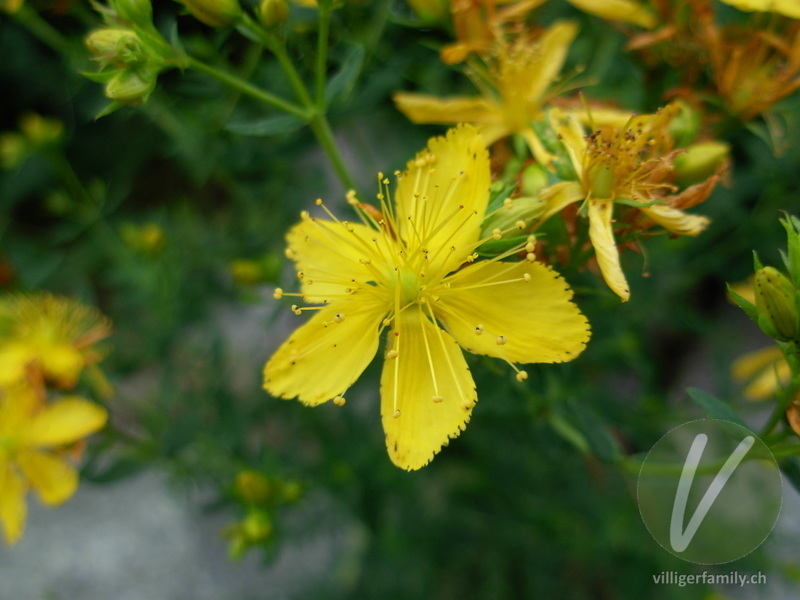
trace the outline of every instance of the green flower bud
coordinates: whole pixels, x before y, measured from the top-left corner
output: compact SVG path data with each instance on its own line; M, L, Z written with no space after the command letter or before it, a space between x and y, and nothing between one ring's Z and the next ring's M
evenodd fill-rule
M110 99L123 104L136 104L146 100L155 88L157 76L147 71L140 69L131 69L118 72L106 85L105 92L106 96Z
M246 470L240 472L236 477L234 488L239 497L246 503L256 505L265 503L273 496L273 486L267 478L262 474L253 470Z
M283 23L287 20L290 11L288 3L284 0L262 0L259 9L259 17L262 24L266 27L271 28L279 25Z
M238 0L181 0L192 15L200 21L209 26L217 28L227 28L234 24L241 16L242 12Z
M242 523L242 532L245 540L251 544L262 542L270 538L273 532L273 525L272 520L268 514L261 510L251 510Z
M703 181L717 172L729 158L730 144L718 141L709 141L694 144L688 148L686 153L676 157L674 162L676 182L680 187L686 187Z
M450 8L448 0L407 0L416 16L425 23L445 23L450 14Z
M116 13L125 21L130 24L145 28L152 27L152 7L151 0L111 0L111 4Z
M107 63L113 63L120 67L128 67L143 64L147 60L140 39L133 30L108 28L94 31L85 38L85 43L88 49Z
M520 189L521 195L530 197L537 196L542 189L548 185L548 174L545 168L538 164L530 164L523 169L521 176Z
M64 126L62 122L56 119L49 119L35 113L30 112L24 114L20 119L19 123L21 132L30 143L32 147L38 149L53 145L59 142L63 136Z
M676 115L670 122L668 126L669 132L677 147L687 147L696 137L700 127L701 115L692 105L682 100L679 100L675 103L678 107L678 111Z
M15 133L4 133L0 135L0 167L7 170L15 169L27 160L31 153L31 148L29 143L22 135Z
M800 319L797 308L798 300L798 291L789 279L773 267L764 267L755 272L754 285L755 297L758 314L758 323L764 333L779 341L794 341L800 339Z
M544 212L546 207L545 201L537 197L519 197L511 199L506 199L503 205L484 220L481 234L482 238L494 237L496 239L501 239L519 236L537 222Z

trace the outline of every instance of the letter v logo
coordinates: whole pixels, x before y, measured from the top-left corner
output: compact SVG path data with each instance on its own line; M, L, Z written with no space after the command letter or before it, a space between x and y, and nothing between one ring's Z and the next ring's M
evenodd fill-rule
M683 467L676 492L670 525L670 544L675 552L683 552L688 547L709 511L729 479L753 445L756 440L753 436L746 436L727 459L703 496L683 531L683 525L689 496L693 480L709 437L703 433L698 433L694 439Z

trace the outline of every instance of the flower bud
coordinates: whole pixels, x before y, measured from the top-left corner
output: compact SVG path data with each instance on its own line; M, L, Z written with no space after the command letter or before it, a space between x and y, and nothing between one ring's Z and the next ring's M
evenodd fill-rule
M669 133L677 147L686 147L695 139L699 130L701 118L699 111L695 109L692 105L682 100L678 100L672 104L677 104L678 110L675 116L673 117L668 126Z
M125 104L135 104L146 100L155 88L156 82L156 76L142 69L131 69L118 72L106 85L105 92L106 96L110 99Z
M259 9L259 17L261 22L265 27L270 28L277 26L285 22L288 18L290 9L286 0L262 0Z
M273 496L273 486L267 478L262 474L253 470L245 470L237 474L234 487L237 494L245 503L255 505L266 503Z
M151 0L112 0L111 4L117 14L126 22L130 24L145 28L152 26L152 7Z
M133 30L108 28L93 31L86 37L85 42L88 49L107 63L113 63L122 68L144 63L146 58L140 39Z
M30 112L24 114L20 119L20 131L24 135L34 148L43 148L55 144L60 141L63 135L64 127L63 123L56 119L49 119L35 113Z
M482 227L481 237L485 238L493 235L496 230L500 231L500 238L514 237L522 234L520 223L525 223L524 231L528 229L544 214L546 206L545 201L537 197L520 197L512 199L507 199L502 207L498 209L485 220Z
M541 190L545 188L548 184L548 173L540 164L530 164L522 170L520 181L520 189L521 195L532 197L537 196Z
M8 170L14 169L20 166L31 154L30 144L23 136L17 133L4 133L0 135L0 168Z
M408 0L408 3L417 17L425 23L444 23L450 13L450 7L447 0Z
M676 182L682 188L701 182L718 172L728 159L730 148L728 143L717 141L708 141L694 144L687 149L686 153L677 156L674 162Z
M238 0L181 0L192 15L200 21L209 26L217 28L227 28L234 24L241 16L242 12Z
M20 9L24 2L24 0L0 0L0 12L4 12L8 14L14 14Z
M268 514L261 510L251 510L245 519L242 523L242 532L246 541L252 544L264 541L272 535L273 531L273 525L272 520Z
M798 291L789 279L773 267L764 267L755 272L754 284L756 305L758 313L758 323L764 333L779 341L794 341L800 339L800 320L797 309L797 301Z

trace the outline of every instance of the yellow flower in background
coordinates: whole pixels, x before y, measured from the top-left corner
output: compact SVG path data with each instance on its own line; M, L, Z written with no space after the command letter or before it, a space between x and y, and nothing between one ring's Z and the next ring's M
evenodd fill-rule
M465 122L477 127L488 145L513 133L523 135L537 161L547 164L554 158L543 146L533 129L532 122L542 119L546 105L555 94L554 89L570 45L577 34L577 27L571 22L559 21L534 40L523 37L498 42L488 70L488 80L475 82L484 92L483 96L442 98L423 94L398 92L393 95L396 107L415 123L455 124ZM624 122L629 115L620 111L598 110L594 113L598 122Z
M788 384L790 376L790 367L778 346L771 346L744 355L737 359L732 366L732 376L741 383L747 384L743 392L746 397L752 400L766 400L776 398L779 386Z
M800 19L800 3L796 0L720 0L724 3L745 11L774 12L792 18Z
M558 362L571 360L581 352L589 338L588 322L571 300L572 290L551 268L534 261L532 240L494 259L477 261L476 247L503 234L498 228L487 240L480 237L489 198L490 173L489 158L484 141L473 127L464 125L449 131L446 137L433 138L399 176L393 202L382 174L381 213L348 197L363 223L339 221L325 208L332 220L314 218L304 212L302 221L288 233L288 255L295 261L301 286L301 298L315 307L293 307L293 311L316 310L316 315L295 331L265 366L265 389L274 395L316 405L330 400L343 405L344 395L376 355L382 330L389 329L381 383L381 413L389 456L397 466L410 470L424 467L448 440L464 430L478 396L462 350L500 358L513 366L520 382L528 376L513 363ZM503 262L521 251L527 251L528 261Z
M28 385L16 385L0 390L0 522L3 526L6 542L12 545L21 538L26 518L26 495L30 488L35 489L43 503L53 506L63 503L76 492L78 482L77 471L65 455L67 446L79 441L102 428L107 420L107 412L101 407L77 396L67 396L49 404Z
M109 321L94 308L83 306L69 299L56 297L46 293L8 295L0 299L0 387L11 385L25 379L29 368L39 369L46 379L64 388L74 387L83 368L98 361L101 356L91 347L97 342L107 337L111 331Z
M0 0L0 11L10 14L16 13L22 6L24 4L24 0Z
M654 115L632 117L624 127L602 127L587 135L575 117L553 109L552 114L553 127L564 145L577 180L558 183L544 190L541 195L549 206L541 221L555 214L571 203L585 201L589 220L589 237L595 250L598 266L607 285L625 302L629 299L630 291L619 261L619 255L613 231L615 203L631 204L649 219L675 234L696 236L708 226L709 220L704 217L685 213L660 195L666 189L672 189L664 181L673 168L668 156L671 144L667 128L676 111L675 106L668 106ZM712 189L699 184L693 192L699 197L691 201L685 196L674 197L690 205L705 199Z

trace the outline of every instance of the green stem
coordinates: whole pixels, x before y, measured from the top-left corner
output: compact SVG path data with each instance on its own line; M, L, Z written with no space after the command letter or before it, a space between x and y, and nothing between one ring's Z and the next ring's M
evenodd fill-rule
M311 118L307 111L290 103L275 95L261 89L238 77L209 65L192 57L186 56L185 66L211 76L231 88L262 103L288 113L308 123Z
M31 7L27 4L23 4L17 12L13 14L14 18L30 31L30 32L42 42L58 53L70 57L72 56L73 50L71 45L65 37L45 20Z
M324 114L316 113L309 123L323 149L331 162L342 184L349 190L354 190L355 186L354 182L349 173L334 138L329 124Z
M321 112L325 112L325 93L327 74L327 55L330 23L332 7L329 1L323 0L319 5L319 25L318 40L315 73L316 85L316 93L315 102L317 109Z

